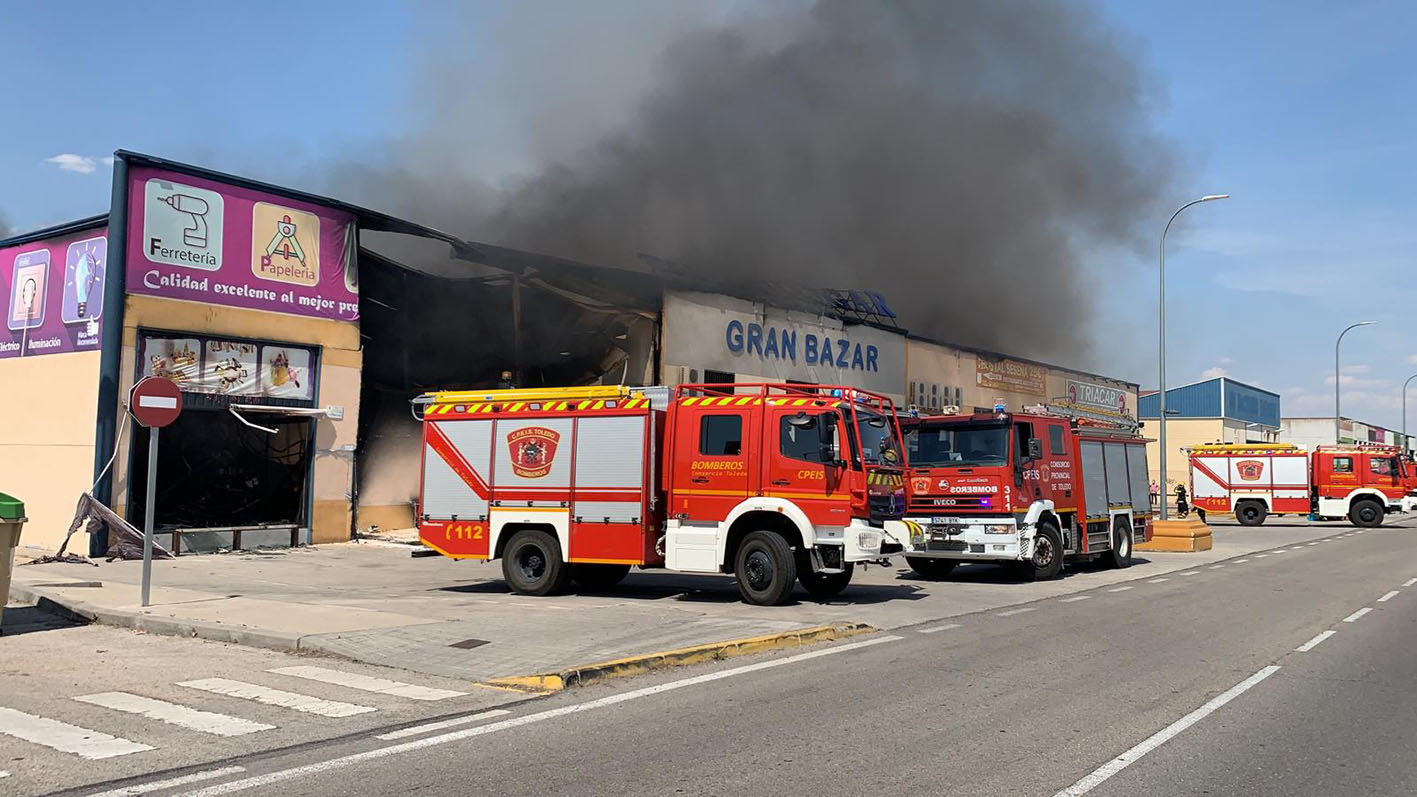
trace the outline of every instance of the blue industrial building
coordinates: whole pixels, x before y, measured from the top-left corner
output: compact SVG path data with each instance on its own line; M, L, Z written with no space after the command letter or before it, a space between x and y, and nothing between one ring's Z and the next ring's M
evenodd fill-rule
M1225 376L1168 389L1166 399L1168 419L1224 419L1275 431L1280 427L1280 395L1226 377ZM1139 419L1159 419L1160 393L1153 391L1139 396Z

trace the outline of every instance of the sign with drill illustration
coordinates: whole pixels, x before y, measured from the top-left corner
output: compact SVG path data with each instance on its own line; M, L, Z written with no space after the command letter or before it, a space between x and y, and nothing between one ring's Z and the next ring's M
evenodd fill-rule
M353 322L359 319L356 267L358 238L353 216L347 212L210 179L136 166L129 171L129 238L126 249L127 293L153 296Z
M90 350L99 348L104 285L107 261L107 241L104 228L96 227L77 233L0 248L0 312L4 312L4 323L0 323L0 359Z

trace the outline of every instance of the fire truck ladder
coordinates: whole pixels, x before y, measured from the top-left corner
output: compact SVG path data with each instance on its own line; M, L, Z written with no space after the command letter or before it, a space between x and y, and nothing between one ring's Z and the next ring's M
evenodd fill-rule
M1084 409L1068 403L1042 403L1023 407L1025 413L1039 415L1044 414L1067 418L1081 425L1108 427L1130 434L1135 434L1140 428L1138 421L1129 414L1109 412L1104 410Z

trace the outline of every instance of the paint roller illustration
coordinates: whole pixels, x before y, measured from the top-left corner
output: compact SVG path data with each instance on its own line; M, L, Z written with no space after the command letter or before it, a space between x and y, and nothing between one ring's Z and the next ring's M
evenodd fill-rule
M208 231L206 215L209 211L209 204L203 198L181 193L174 193L165 197L158 197L158 201L168 205L175 211L189 215L192 225L183 229L183 241L188 246L206 248Z

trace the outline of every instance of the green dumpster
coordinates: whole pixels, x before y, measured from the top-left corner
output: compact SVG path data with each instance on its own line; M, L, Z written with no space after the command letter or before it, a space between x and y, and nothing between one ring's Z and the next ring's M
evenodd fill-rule
M4 605L8 599L11 576L14 564L14 553L19 541L21 530L26 520L23 502L8 495L0 492L0 621L3 621Z

